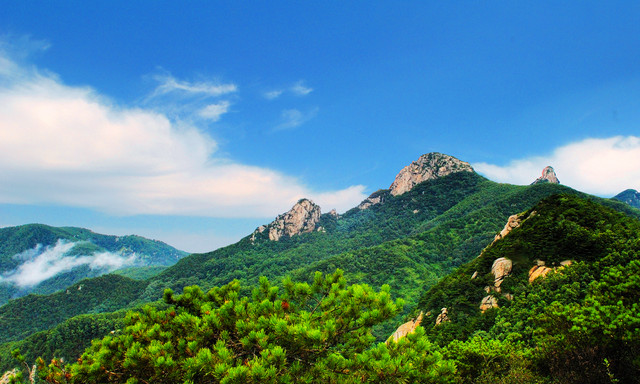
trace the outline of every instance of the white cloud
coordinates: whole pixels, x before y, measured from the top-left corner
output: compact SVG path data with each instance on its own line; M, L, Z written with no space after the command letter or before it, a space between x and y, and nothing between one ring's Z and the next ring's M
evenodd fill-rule
M360 185L356 185L340 191L322 193L318 194L314 197L314 202L322 208L322 212L326 213L335 208L337 212L342 213L356 206L358 204L352 204L353 200L359 203L366 198L365 191L366 186Z
M561 183L581 191L602 196L612 196L626 189L631 188L640 190L640 137L632 136L617 136L608 138L590 138L563 146L556 149L548 156L539 156L515 160L504 166L499 166L486 163L473 164L475 170L496 181L517 184L529 184L539 177L543 168L548 165L553 166Z
M268 91L263 94L264 97L269 100L273 100L279 98L283 93L287 92L292 94L296 96L305 96L312 92L314 88L307 87L304 81L300 80L291 86L283 89L281 88Z
M282 93L285 91L281 90L273 90L264 93L264 97L270 100L276 99L277 98L282 95Z
M21 287L29 287L34 286L60 273L67 272L77 267L86 265L93 269L98 269L110 271L134 264L135 260L135 255L131 255L125 256L108 252L95 253L91 255L73 256L67 256L67 253L73 249L78 243L68 242L61 239L52 247L43 247L39 244L34 248L21 253L14 256L14 259L25 261L14 270L0 276L0 282L4 281L13 283Z
M234 84L222 84L204 81L200 82L191 82L179 80L168 74L154 76L154 79L159 83L151 96L156 96L176 92L188 94L198 94L211 97L216 97L236 92L238 87Z
M229 101L222 101L215 104L210 104L200 110L199 114L201 117L214 122L218 121L222 115L228 112L230 105L231 105Z
M318 112L318 108L315 108L308 111L304 112L297 109L289 109L283 110L281 114L281 118L282 122L275 127L275 130L283 130L295 128L301 125L314 118Z
M120 215L152 214L194 215L216 217L271 217L287 210L301 197L313 198L320 193L311 190L294 178L270 169L234 163L216 156L217 142L193 126L173 122L163 114L151 110L116 106L91 88L64 85L55 75L16 65L0 51L0 57L10 61L6 71L0 74L0 192L0 203L49 204L89 208ZM222 92L208 85L167 81L166 89L176 88L213 94ZM349 188L342 194L338 191L329 192L346 199L343 204L354 206L367 196ZM293 127L311 118L315 112L298 115L289 112L284 127Z
M300 96L304 96L312 92L314 90L313 89L304 85L304 81L299 81L290 88L291 92L295 94Z

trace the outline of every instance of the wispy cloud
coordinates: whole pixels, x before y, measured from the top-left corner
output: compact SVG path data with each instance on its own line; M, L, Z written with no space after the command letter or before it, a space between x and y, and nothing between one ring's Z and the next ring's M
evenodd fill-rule
M538 156L514 160L507 165L501 166L485 163L472 164L475 170L495 181L517 184L529 184L539 176L543 168L548 165L553 166L562 184L586 192L603 196L611 196L629 188L640 189L640 137L634 136L616 136L608 138L592 138L586 139L556 148L549 156Z
M300 96L304 96L312 92L314 90L313 89L304 85L304 81L299 81L291 87L291 91L295 94Z
M276 131L283 130L292 129L297 127L301 125L314 118L317 114L319 108L314 108L305 112L295 109L287 109L282 111L281 116L281 123L276 126L274 130Z
M289 93L298 96L305 96L312 92L313 88L306 86L304 81L301 80L290 86L282 88L279 88L268 91L263 94L265 98L269 100L273 100L278 98L285 93Z
M218 121L223 114L227 113L231 104L229 101L222 101L215 104L210 104L203 108L199 111L199 115L203 118L214 122Z
M202 95L212 97L217 97L231 93L237 92L237 86L231 83L225 84L210 82L190 82L176 79L176 78L168 74L154 76L154 79L159 83L152 94L152 96L164 95L170 93L176 92L185 94Z
M112 271L135 263L136 254L123 255L106 252L95 253L90 255L72 256L67 255L78 243L70 242L60 239L53 247L44 247L40 244L35 247L14 256L15 260L25 261L15 269L0 276L0 282L11 282L20 287L30 287L38 284L61 273L70 271L77 267L85 265L92 269L98 269L106 271Z
M175 120L156 109L116 105L91 88L65 85L57 76L30 66L18 65L0 51L0 58L9 61L7 72L0 74L0 180L11 181L0 183L0 203L47 204L90 208L119 215L152 214L192 215L216 217L271 217L288 209L301 197L314 198L321 193L307 187L294 177L267 168L236 163L217 155L217 142L186 120ZM193 113L204 113L199 118L215 119L228 109L222 100L208 100ZM285 111L281 128L293 128L312 118L316 111L305 112ZM351 192L327 191L348 200L349 205L354 206L367 196L347 188ZM211 87L175 81L184 88L217 94Z
M270 100L273 100L277 98L282 95L284 91L282 90L273 90L264 93L264 97Z

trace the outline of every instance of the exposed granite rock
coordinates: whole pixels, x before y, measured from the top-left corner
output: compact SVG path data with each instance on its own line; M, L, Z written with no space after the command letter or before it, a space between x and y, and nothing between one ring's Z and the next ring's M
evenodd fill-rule
M335 208L333 209L329 212L329 214L330 216L338 218L339 216Z
M14 370L6 371L0 378L0 384L7 384L17 379L19 373L18 369L12 369Z
M251 243L254 244L258 234L263 233L266 229L267 227L263 225L261 225L253 232L250 238Z
M307 199L301 199L287 212L278 216L272 223L258 227L249 238L253 244L261 233L267 231L269 240L274 241L280 240L283 236L290 237L303 233L307 233L316 230L316 226L320 219L321 213L321 208L311 201ZM317 229L322 232L325 229L321 227Z
M287 212L278 216L272 223L268 225L269 235L269 239L273 241L277 241L284 236L291 237L303 233L313 232L320 218L321 210L319 206L307 199L301 199Z
M445 322L449 322L450 320L448 317L448 313L447 308L443 308L442 307L441 312L437 317L436 320L435 325L438 325Z
M471 279L471 280L475 279L478 275L478 271L476 271L472 274Z
M500 292L499 288L502 282L510 273L512 269L512 261L506 258L502 257L495 260L491 268L491 272L494 276L494 285L497 291Z
M508 234L514 229L518 227L519 227L523 220L523 216L515 214L509 217L507 222L505 226L501 232L495 236L494 241L494 242L503 238Z
M537 213L536 211L532 211L526 218L524 214L518 214L510 216L502 231L494 237L492 244L508 235L512 231L520 226L527 219L536 215Z
M623 202L633 207L640 209L640 192L634 189L627 189L612 198Z
M558 271L572 264L572 260L565 260L561 262L559 266L551 268L550 267L546 267L544 261L536 260L536 265L532 267L529 271L528 275L528 279L529 283L531 283L540 277L544 277L552 271Z
M528 279L529 283L531 283L538 278L546 276L547 274L553 270L554 269L544 266L534 265L529 271L528 275Z
M398 327L396 331L392 334L388 341L392 339L395 343L401 338L409 334L414 332L417 327L421 323L423 316L423 312L420 312L419 316L415 320L411 320L405 323Z
M420 158L402 169L398 174L389 189L392 196L400 195L409 191L416 185L422 182L440 177L446 176L453 173L465 171L468 172L475 172L470 164L462 161L454 157L436 152L432 152L421 156Z
M548 166L543 169L542 174L541 176L534 181L531 185L542 183L547 183L558 184L560 183L553 168L554 167Z
M498 303L496 298L492 295L488 295L483 298L480 305L480 309L482 313L489 309L498 307Z
M378 190L370 195L369 197L360 203L357 207L358 209L363 210L370 208L371 206L383 203L388 195L388 190Z

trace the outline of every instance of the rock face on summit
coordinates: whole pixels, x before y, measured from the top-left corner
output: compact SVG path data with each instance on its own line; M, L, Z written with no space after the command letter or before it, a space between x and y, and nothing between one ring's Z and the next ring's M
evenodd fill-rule
M389 188L391 195L397 196L407 192L419 183L458 172L475 172L470 164L451 156L435 152L420 156L418 160L413 162L401 170Z
M273 241L278 241L281 237L286 236L291 237L303 233L312 232L315 228L320 218L321 210L319 206L307 199L301 199L287 212L278 216L274 221L265 228L269 230L269 239Z
M547 183L558 184L560 183L553 168L554 167L548 166L543 169L542 174L541 176L534 181L531 185L543 183Z

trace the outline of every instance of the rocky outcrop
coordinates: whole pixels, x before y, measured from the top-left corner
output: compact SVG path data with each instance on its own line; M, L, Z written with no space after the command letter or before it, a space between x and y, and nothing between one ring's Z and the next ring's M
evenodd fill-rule
M450 320L448 317L448 313L447 308L443 308L442 307L441 312L437 317L436 320L435 325L438 325L445 322L449 322Z
M268 225L258 227L249 238L253 244L261 233L267 231L269 240L274 241L278 241L283 237L291 237L303 233L308 233L314 231L321 215L321 208L308 199L301 199L287 212L276 217L274 221ZM325 229L321 227L317 229L322 232Z
M544 266L537 265L532 267L529 271L528 275L528 279L529 283L531 283L538 278L546 276L547 274L553 270L554 269Z
M491 268L491 272L494 276L494 286L499 293L500 291L500 286L503 281L510 273L512 269L512 261L506 258L502 257L495 260Z
M18 369L12 369L14 370L6 371L0 378L0 384L7 384L11 382L13 381L11 380L17 380L18 374L19 373Z
M392 334L389 340L394 340L392 341L397 342L400 338L404 337L409 334L414 332L417 327L421 323L423 316L423 312L420 312L419 316L415 319L407 322L398 327L396 331Z
M516 214L509 217L507 222L505 226L501 232L495 236L494 241L492 242L494 242L503 238L508 234L514 229L518 227L519 227L523 220L523 216L519 215Z
M394 181L389 188L391 195L396 196L407 192L412 189L415 185L428 180L434 179L458 172L475 172L470 164L451 156L435 152L423 155L417 160L405 167L399 172Z
M480 309L482 313L489 309L498 307L498 303L497 299L493 296L492 295L488 295L483 298L480 305Z
M287 212L277 217L272 223L268 225L268 231L269 239L273 241L277 241L284 236L291 237L303 233L313 232L320 218L321 210L319 206L307 199L301 199Z
M359 204L357 208L363 210L370 208L371 206L383 203L388 195L388 190L378 190L370 195L370 196Z
M529 271L528 275L528 279L529 283L531 283L540 277L544 277L553 271L561 270L563 268L572 264L572 260L565 260L560 263L560 266L551 268L546 266L544 261L536 260L536 265L532 267Z
M543 169L542 174L541 176L534 181L531 185L543 183L547 183L558 184L560 183L553 168L554 167L548 166Z
M333 209L329 212L329 215L333 217L338 218L339 216L335 208Z

